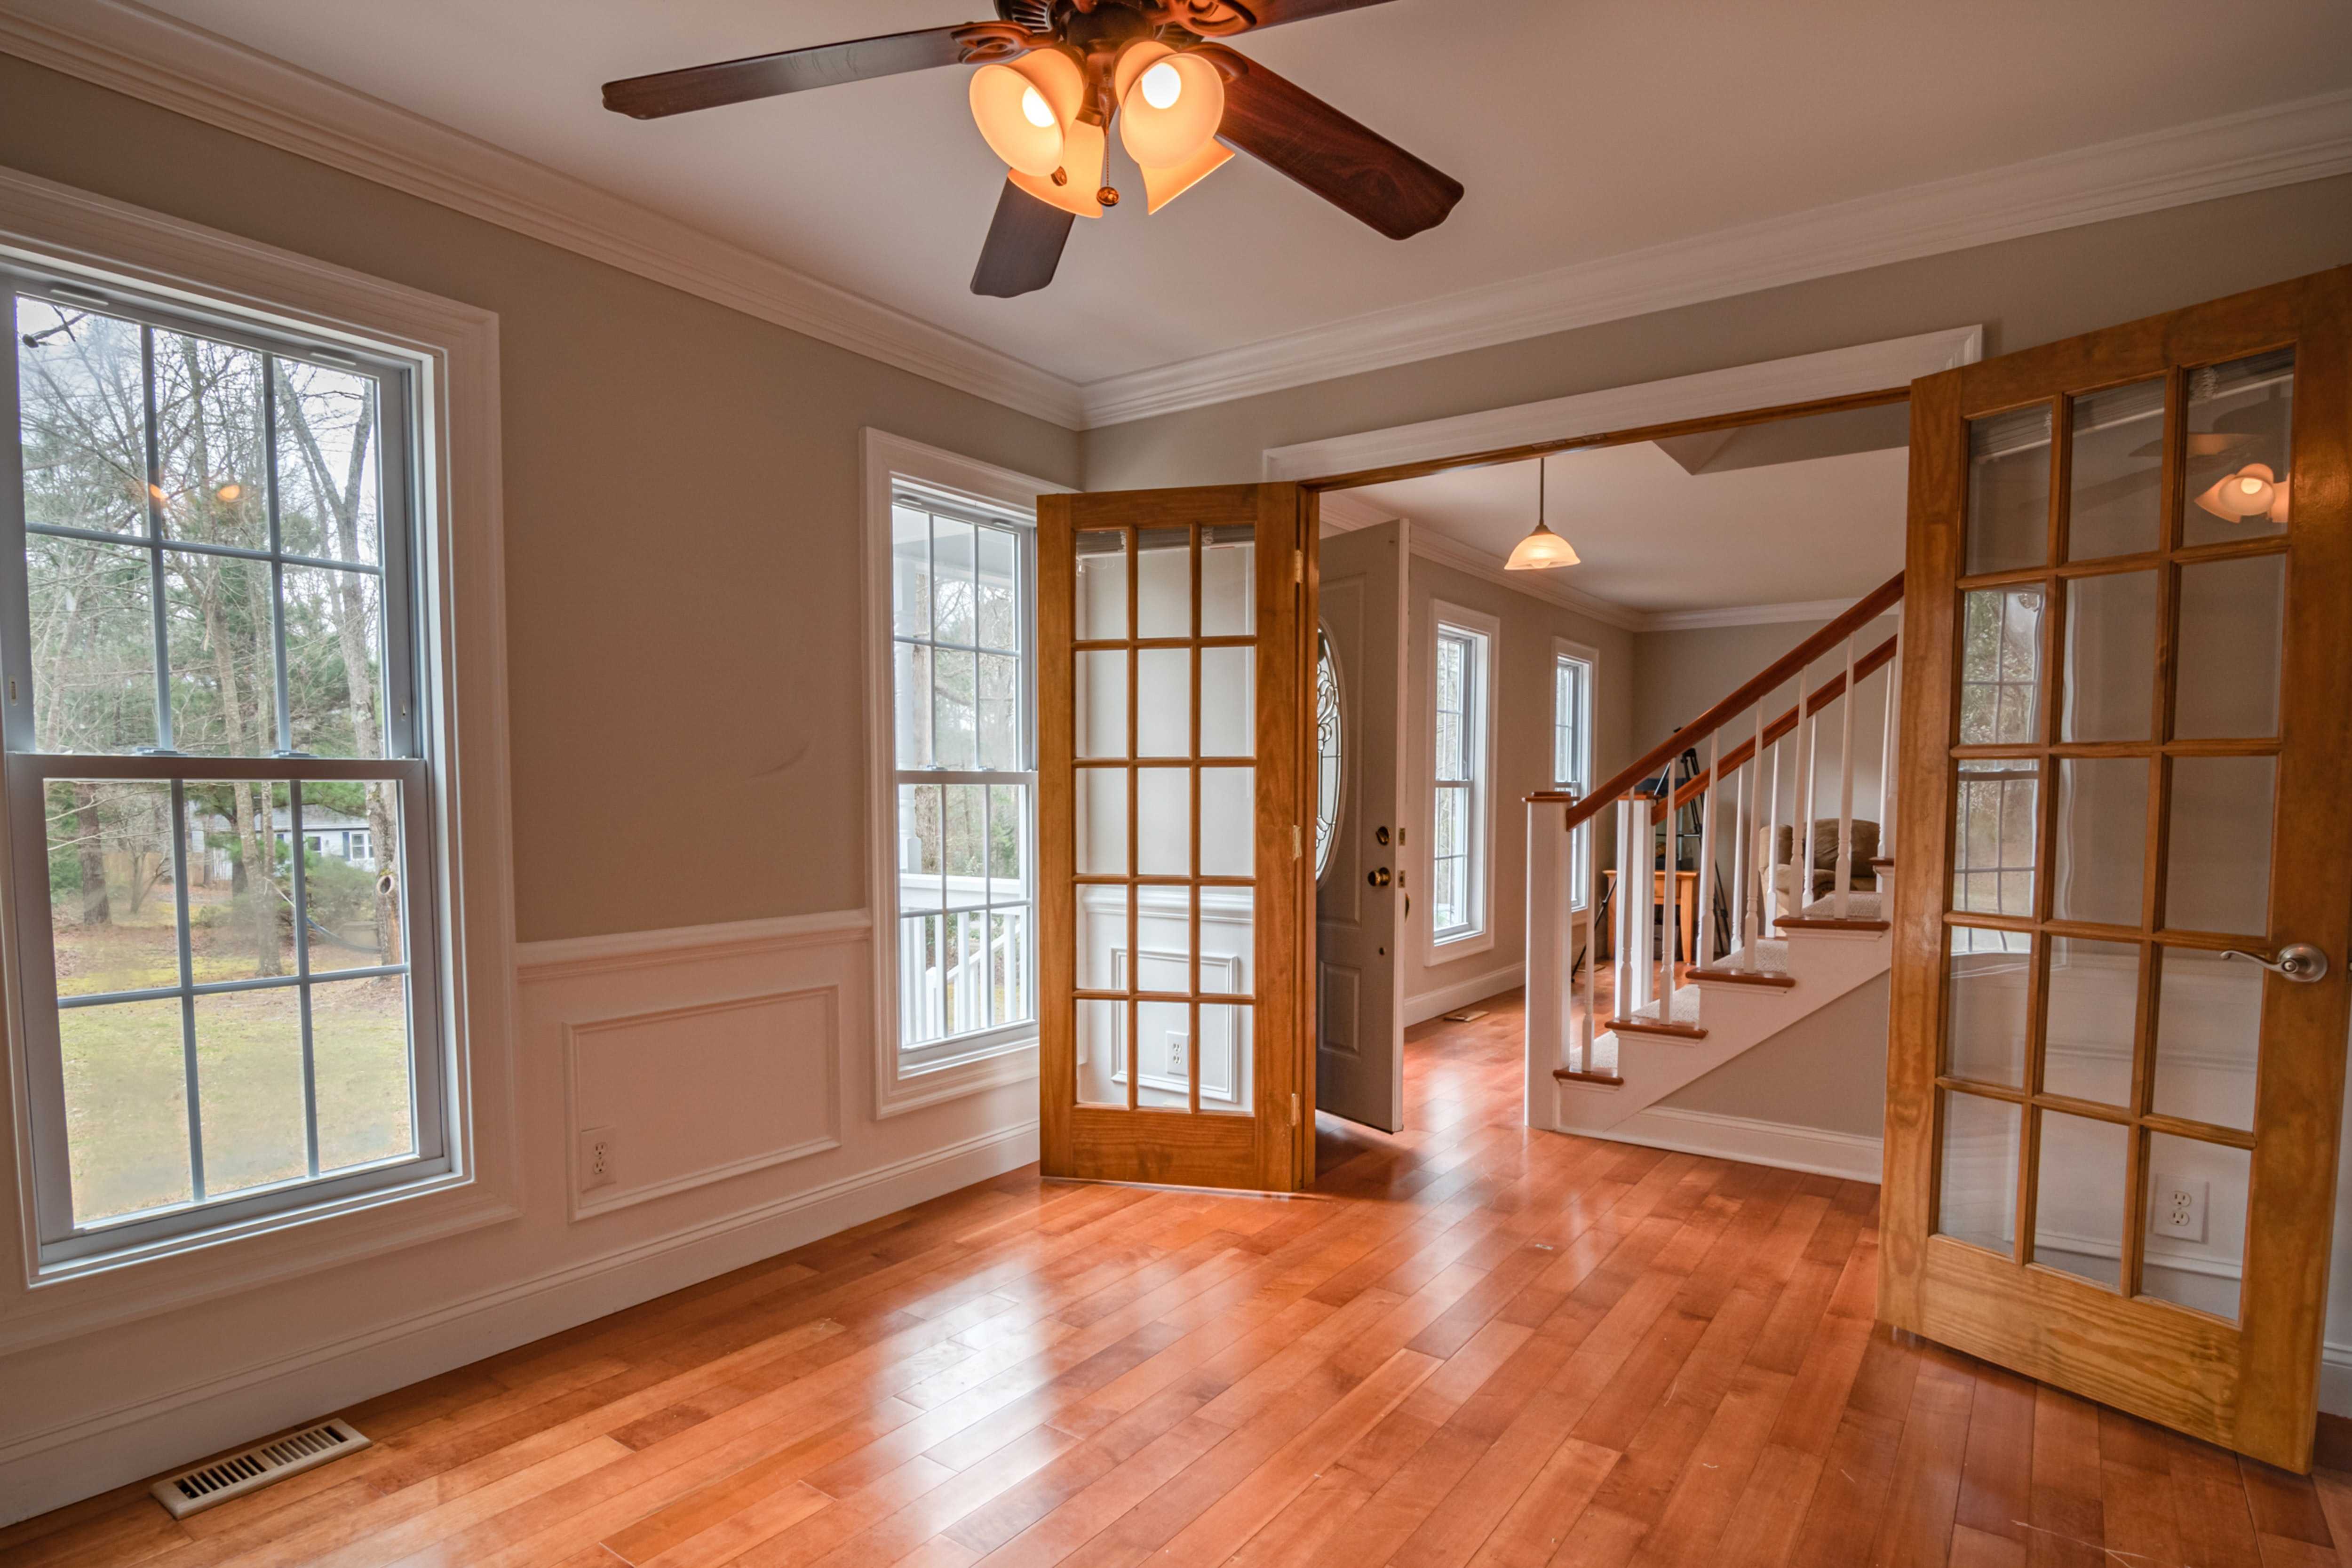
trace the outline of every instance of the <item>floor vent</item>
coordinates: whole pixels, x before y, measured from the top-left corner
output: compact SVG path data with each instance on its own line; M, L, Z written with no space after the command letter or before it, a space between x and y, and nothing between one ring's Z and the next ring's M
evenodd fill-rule
M155 1482L150 1490L175 1518L184 1518L269 1485L338 1457L370 1446L370 1440L345 1421L332 1418Z

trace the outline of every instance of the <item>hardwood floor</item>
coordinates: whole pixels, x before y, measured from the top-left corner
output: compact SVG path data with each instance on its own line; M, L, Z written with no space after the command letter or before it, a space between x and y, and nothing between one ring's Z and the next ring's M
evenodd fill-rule
M1518 1007L1511 998L1475 1023L1417 1028L1408 1050L1409 1131L1393 1138L1325 1121L1318 1194L1289 1201L1044 1183L1026 1169L346 1411L378 1447L178 1524L133 1488L0 1531L0 1563L184 1568L461 1565L1023 1568L1234 1563L1235 1568L1538 1568L1547 1564L1897 1564L2296 1568L2337 1563L2336 1533L2352 1542L2352 1479L2305 1481L1874 1327L1874 1187L1528 1131L1519 1126Z

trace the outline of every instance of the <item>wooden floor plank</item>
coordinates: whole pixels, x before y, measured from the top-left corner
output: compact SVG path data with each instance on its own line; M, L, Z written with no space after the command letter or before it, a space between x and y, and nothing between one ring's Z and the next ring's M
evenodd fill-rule
M352 1407L374 1447L181 1523L132 1487L0 1530L0 1568L1784 1568L1934 1562L1954 1568L2352 1568L2336 1544L2352 1532L2352 1478L2287 1476L1875 1325L1876 1189L1864 1184L1532 1131L1522 1124L1521 1009L1506 997L1473 1024L1416 1026L1407 1048L1407 1129L1382 1134L1327 1119L1318 1129L1318 1194L1295 1201L1046 1181L1013 1172Z

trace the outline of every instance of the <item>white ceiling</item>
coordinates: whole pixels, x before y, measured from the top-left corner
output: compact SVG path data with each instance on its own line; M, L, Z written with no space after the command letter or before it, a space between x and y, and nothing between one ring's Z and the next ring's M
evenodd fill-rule
M1717 0L1403 0L1267 32L1241 47L1462 179L1470 194L1446 226L1402 245L1386 240L1244 157L1153 218L1137 202L1079 227L1054 287L1018 301L977 299L967 285L1003 174L970 124L961 69L922 73L641 124L600 109L603 79L760 52L988 16L987 0L155 0L152 7L538 162L1070 381L1092 384L1344 320L1761 220L2343 88L2352 81L2352 7L2331 0L1981 0L1966 6L1831 0L1728 6Z
M1710 437L1681 453L1700 470L1693 473L1659 444L1648 442L1559 454L1548 459L1550 526L1578 550L1578 566L1513 575L1513 585L1539 594L1561 587L1646 616L1853 599L1903 569L1907 466L1903 405L1887 411L1788 423L1738 433L1712 453ZM1437 534L1443 559L1461 558L1498 568L1536 520L1537 465L1523 462L1465 469L1339 493L1326 513L1368 521L1374 513L1409 518L1421 549ZM1835 454L1780 460L1805 449L1833 450Z

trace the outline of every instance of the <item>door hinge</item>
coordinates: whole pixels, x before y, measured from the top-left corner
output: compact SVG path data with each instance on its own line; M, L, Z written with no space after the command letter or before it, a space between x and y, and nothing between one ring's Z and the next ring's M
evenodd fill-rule
M1304 584L1304 550L1294 549L1294 584Z
M1290 1121L1293 1128L1300 1124L1301 1110L1299 1095L1295 1091L1290 1095Z
M1293 858L1296 861L1303 857L1303 837L1300 825L1294 823L1292 827L1293 847Z

